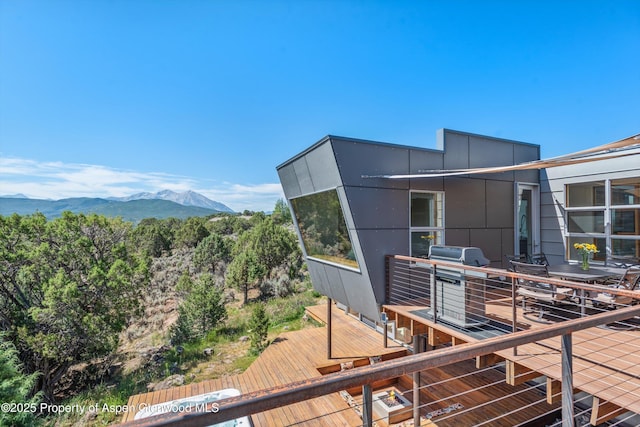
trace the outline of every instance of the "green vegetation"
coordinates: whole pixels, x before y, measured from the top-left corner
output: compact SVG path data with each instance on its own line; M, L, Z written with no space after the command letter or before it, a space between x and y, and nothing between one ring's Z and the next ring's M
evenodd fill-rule
M215 284L213 276L207 273L200 276L196 281L192 281L190 277L186 274L182 276L178 284L177 290L185 295L184 300L178 309L178 319L170 331L172 344L182 344L203 337L207 332L215 327L222 321L226 319L227 314L223 299L222 287Z
M0 217L0 275L2 284L0 288L0 317L3 329L19 351L21 359L28 373L39 373L37 386L47 400L53 400L55 392L60 393L60 382L72 365L108 356L117 347L118 335L138 312L140 296L143 288L148 282L148 260L131 250L127 241L130 225L119 220L96 216L75 215L67 212L61 218L47 222L43 215Z
M264 305L261 303L257 303L253 309L251 318L249 324L249 329L251 344L250 350L252 354L259 354L267 347L268 343L267 338L269 325L270 321L266 313Z
M198 381L241 372L250 365L276 334L314 325L302 319L306 306L318 303L319 295L312 291L296 238L286 217L286 203L280 201L273 218L261 213L241 216L228 214L207 218L167 219L145 218L136 225L117 219L66 212L59 218L47 220L43 214L0 216L0 396L3 402L47 402L55 404L75 404L87 408L97 403L115 406L126 405L129 395L145 392L157 382L178 374L185 382ZM0 419L0 425L104 425L117 422L121 414L110 411L98 411L92 414L37 414L35 418ZM242 290L243 297L238 301L233 290Z
M34 417L39 399L39 395L31 396L31 392L35 384L37 378L37 374L25 375L22 370L15 346L11 342L5 341L4 335L0 335L0 403L9 404L9 410L4 410L0 412L0 425L15 426L28 426L32 425L34 421Z

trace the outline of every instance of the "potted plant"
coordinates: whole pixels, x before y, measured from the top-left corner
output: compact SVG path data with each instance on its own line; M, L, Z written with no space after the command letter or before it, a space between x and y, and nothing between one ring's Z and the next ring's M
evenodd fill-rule
M582 257L582 261L581 268L584 270L589 270L589 257L594 253L599 252L595 244L587 243L574 243L574 247Z

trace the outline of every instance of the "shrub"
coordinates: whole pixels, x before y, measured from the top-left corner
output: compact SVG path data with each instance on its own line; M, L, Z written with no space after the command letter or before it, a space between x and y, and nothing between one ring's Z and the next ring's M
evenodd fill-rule
M23 374L22 368L19 362L15 346L9 341L5 341L4 335L0 335L0 403L6 404L37 405L40 396L30 397L31 393L36 381L36 374L28 375ZM32 426L34 421L33 412L26 410L16 412L6 411L0 411L0 425L15 426Z
M269 318L266 313L264 305L262 303L258 303L254 306L251 318L249 322L251 347L250 351L255 354L261 353L268 345L267 335L270 322Z

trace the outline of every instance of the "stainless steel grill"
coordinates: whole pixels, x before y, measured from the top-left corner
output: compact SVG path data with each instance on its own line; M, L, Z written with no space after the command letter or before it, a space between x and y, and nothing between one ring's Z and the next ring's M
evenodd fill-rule
M479 266L486 266L490 262L484 255L481 249L476 247L445 246L433 245L429 251L429 259L444 261L460 264L462 268L439 266L435 267L435 280L431 280L431 288L432 304L431 315L440 320L465 328L482 325L488 321L485 315L485 284L486 274L480 272L465 270L462 266L466 265ZM433 309L435 304L435 314Z

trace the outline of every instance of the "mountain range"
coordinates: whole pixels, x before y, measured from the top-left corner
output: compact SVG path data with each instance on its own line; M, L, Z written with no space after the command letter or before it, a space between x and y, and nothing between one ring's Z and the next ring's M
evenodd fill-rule
M193 216L206 216L218 213L235 213L230 208L223 204L209 199L201 194L191 191L179 193L167 190L156 193L139 193L131 196L118 198L71 198L56 200L32 199L19 195L0 196L0 215L8 216L15 213L25 215L41 212L49 219L59 217L65 211L88 214L94 213L112 217L120 216L124 220L136 223L145 218L156 218L160 219L172 217L183 219Z

